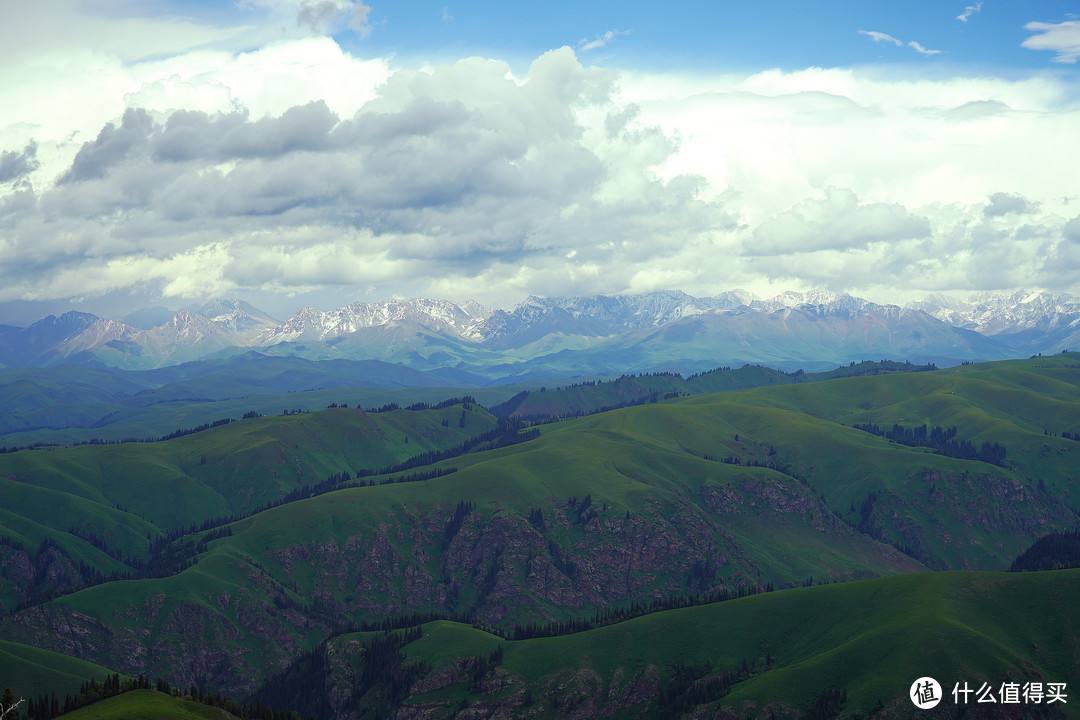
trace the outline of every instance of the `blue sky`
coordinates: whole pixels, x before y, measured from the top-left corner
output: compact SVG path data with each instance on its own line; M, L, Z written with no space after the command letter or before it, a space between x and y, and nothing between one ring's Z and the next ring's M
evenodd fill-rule
M1060 23L1075 18L1080 8L1075 2L943 2L936 0L900 3L860 0L841 2L795 2L774 0L761 2L672 3L662 8L652 3L601 3L557 2L534 5L486 2L458 3L412 3L371 9L373 33L362 41L347 31L334 36L352 52L399 53L404 56L440 60L472 53L512 58L525 63L546 50L564 45L577 46L615 34L589 58L605 64L642 70L742 71L774 67L791 70L814 65L828 67L883 63L912 63L918 53L908 46L876 43L859 30L885 33L905 42L918 41L924 48L941 51L934 61L997 68L1044 69L1053 54L1023 49L1020 44L1034 33L1023 29L1028 22Z
M326 309L353 301L430 296L509 307L529 295L571 295L676 289L704 296L740 287L762 295L821 287L885 302L1019 288L1080 292L1080 132L1080 5L1062 2L826 2L686 3L663 7L634 3L381 3L350 0L245 0L227 3L44 0L5 8L0 43L0 322L24 323L72 307L112 316L146 305L187 306L224 296L240 297L284 317L304 303Z

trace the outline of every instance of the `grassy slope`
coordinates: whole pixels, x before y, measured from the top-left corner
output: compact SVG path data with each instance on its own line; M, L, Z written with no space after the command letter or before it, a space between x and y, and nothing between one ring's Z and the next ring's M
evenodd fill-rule
M707 487L740 495L746 487L764 492L755 511L726 510L718 520L729 535L718 537L729 557L740 562L719 568L719 580L733 582L754 568L759 582L800 583L809 575L848 578L919 570L922 566L839 523L803 485L773 470L714 463L651 441L646 434L568 428L525 444L445 461L461 467L456 473L429 481L349 489L276 508L233 524L233 536L214 541L196 566L170 578L105 584L58 599L45 608L76 612L136 635L144 631L178 645L213 641L257 676L261 660L315 645L320 628L295 622L265 604L271 596L288 597L304 605L315 594L349 605L350 585L333 584L326 567L315 568L311 561L286 561L298 547L302 557L353 542L365 557L376 544L379 527L404 528L404 537L388 540L409 571L377 580L374 589L360 600L378 604L411 603L414 609L435 609L412 597L408 583L414 569L435 578L440 576L442 520L434 537L418 530L441 507L443 516L462 499L475 499L478 506L469 526L475 529L516 516L516 532L534 533L526 518L531 508L541 507L552 522L548 537L583 569L578 583L589 583L590 549L614 533L628 512L645 527L660 526L677 516L708 517L701 491ZM649 561L635 575L646 582L631 599L682 592L688 557ZM592 614L589 607L575 609L533 596L523 587L523 606L511 609L507 622ZM601 512L594 530L554 522L568 496L589 494ZM177 613L210 613L227 639L177 634ZM82 655L109 644L106 636L66 639L64 649ZM466 611L478 599L467 575L455 610ZM702 537L661 536L645 540L646 561L649 543L702 542ZM247 629L251 612L266 613L265 632ZM378 620L382 614L371 614L354 604L348 620ZM350 579L354 559L330 555ZM766 501L782 503L774 509Z
M1080 570L1022 574L940 573L887 578L777 592L711 605L659 613L600 629L560 637L508 642L466 626L444 622L426 624L423 638L407 646L406 652L440 669L460 655L485 656L501 644L504 651L503 669L534 687L539 698L583 667L598 672L605 690L620 669L624 683L639 670L654 668L666 684L673 663L712 663L714 670L739 668L744 660L755 665L758 674L734 687L721 704L749 712L775 702L807 710L821 691L832 686L848 691L847 711L868 713L878 701L907 710L906 692L916 677L935 676L948 693L955 682L1045 681L1073 683L1080 658L1080 617L1074 611L1080 592ZM1071 717L1080 716L1073 702L1067 708ZM773 667L765 668L766 654L774 658Z
M117 403L46 408L36 415L24 413L29 424L61 428L14 431L0 435L0 446L20 447L39 443L72 444L97 439L111 441L161 437L179 429L194 427L224 419L237 419L252 410L265 415L278 415L283 409L317 411L327 408L331 403L370 408L396 403L404 407L418 402L437 403L448 398L470 395L486 407L502 402L520 390L519 385L489 388L371 388L367 387L322 389L297 392L262 394L223 400L195 400L173 399L154 404L133 406ZM66 427L74 413L85 420L85 426Z
M958 426L959 436L979 444L989 441L1003 444L1008 450L1007 467L1024 480L1034 482L1042 479L1051 491L1062 496L1075 509L1080 510L1077 466L1080 444L1060 438L1061 431L1080 432L1080 353L1070 353L1030 360L996 362L954 368L938 372L855 378L783 388L765 388L729 398L731 402L790 411L845 425L857 423ZM690 398L688 404L712 402L711 398Z
M1067 366L1076 356L963 368L942 373L863 378L706 396L633 408L544 427L540 440L495 451L472 454L443 463L459 467L458 473L426 482L347 490L277 508L235 524L233 536L215 542L197 567L170 579L99 586L56 601L65 606L109 621L159 594L171 603L183 598L212 612L224 592L258 594L266 582L282 591L294 582L305 597L314 578L301 562L287 572L278 552L293 545L312 547L356 534L364 543L378 525L408 529L399 551L414 554L418 518L467 498L477 501L478 522L498 516L523 516L539 506L548 518L556 517L567 497L591 494L594 507L601 508L598 526L612 531L627 512L659 522L707 505L760 567L761 579L781 584L802 581L807 575L853 577L906 570L856 532L829 531L813 493L776 470L730 465L705 459L730 453L767 459L769 446L777 447L776 457L808 477L837 513L844 514L874 489L894 493L906 515L900 518L924 537L925 551L953 566L1001 567L1040 534L1035 510L1064 524L1076 520L1034 489L1026 471L1036 471L1063 495L1069 490L1069 453L1080 444L1046 436L1023 417L1074 419L1079 372ZM937 456L920 449L900 446L841 424L866 419L885 422L899 412L912 419L960 426L961 436L1005 442L1017 467L1011 470ZM976 508L967 518L947 503L918 504L930 486L913 485L928 471L938 474L935 484ZM551 537L571 552L586 552L585 533L571 526L554 526ZM1000 508L994 490L1013 485L1026 501ZM1011 507L1031 527L994 526ZM278 640L267 639L240 649L256 658ZM576 610L540 603L550 617L570 617ZM1027 387L1026 395L987 393L990 387ZM293 641L308 648L317 639L290 629ZM438 547L430 546L424 561L430 572L438 562ZM1026 444L1048 444L1052 452L1025 452ZM963 485L962 475L1002 483ZM708 506L708 494L723 501ZM201 438L209 444L220 430Z
M171 696L152 690L137 690L121 694L62 716L69 720L234 720L234 716L222 709Z
M47 538L56 541L68 555L106 573L125 571L127 566L68 530L103 538L109 549L135 559L148 557L148 537L157 537L162 531L181 528L211 518L246 511L275 500L297 487L325 480L331 474L390 465L429 450L449 448L494 426L494 417L474 406L466 414L466 426L460 427L463 408L459 405L438 410L362 413L354 409L336 409L317 413L246 420L166 442L94 446L0 454L0 530L31 551Z
M100 682L113 671L95 664L57 653L22 644L0 640L0 686L12 688L16 698L34 698L47 693L56 693L62 705L65 694L78 695L80 684L92 678Z
M811 373L787 373L758 365L747 365L735 369L724 367L683 378L676 374L662 374L626 375L610 381L563 384L553 381L523 397L514 398L501 408L492 408L514 417L567 417L599 411L603 408L624 406L637 402L647 402L654 396L696 395L802 382L814 382L844 377L916 371L921 368L908 364L884 361L880 362L867 361L825 372Z

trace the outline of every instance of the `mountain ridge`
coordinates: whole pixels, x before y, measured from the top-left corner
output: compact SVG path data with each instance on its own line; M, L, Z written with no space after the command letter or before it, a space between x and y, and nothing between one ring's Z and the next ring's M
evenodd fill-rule
M305 306L282 322L243 301L223 299L179 311L163 323L148 329L76 311L41 319L27 328L4 327L0 335L0 366L13 368L74 362L94 366L146 369L209 357L224 357L246 351L321 359L371 359L402 364L416 369L457 368L494 378L565 375L572 372L679 370L693 372L724 364L765 362L789 369L810 362L833 364L879 357L948 364L1057 352L1080 344L1080 298L1063 293L1022 292L981 294L969 301L938 294L906 305L880 304L844 293L819 290L780 293L765 300L739 289L704 298L669 290L618 296L530 297L510 310L487 308L477 303L425 298L354 303L327 311ZM688 348L688 339L696 335L696 346Z

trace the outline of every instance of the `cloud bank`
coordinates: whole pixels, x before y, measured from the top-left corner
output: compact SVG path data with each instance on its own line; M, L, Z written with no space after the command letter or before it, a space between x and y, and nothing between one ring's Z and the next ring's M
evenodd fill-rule
M822 286L884 300L902 300L925 292L1028 287L1080 290L1080 194L1073 159L1080 155L1080 113L1072 87L1062 77L902 76L866 69L812 69L723 76L644 74L588 66L568 47L544 53L518 76L502 61L474 57L424 69L393 68L390 58L359 59L316 31L371 19L370 8L342 1L274 4L292 35L240 53L216 46L224 32L185 25L172 55L131 60L109 53L81 71L74 55L22 62L22 73L0 79L8 105L0 122L0 303L86 300L114 296L152 298L173 306L218 296L295 297L326 306L361 299L429 295L507 305L529 294L565 295L677 288L703 295L741 286L760 293ZM45 96L40 79L46 75L64 78ZM874 41L904 46L893 36L865 30Z

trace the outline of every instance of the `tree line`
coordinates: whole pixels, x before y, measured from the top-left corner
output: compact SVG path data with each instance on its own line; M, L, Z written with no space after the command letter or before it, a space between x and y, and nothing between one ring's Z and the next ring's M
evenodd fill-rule
M873 423L859 423L852 427L893 441L911 447L929 447L937 454L959 459L982 461L999 466L1003 466L1007 455L1005 447L997 443L984 442L980 447L970 441L957 439L957 427L953 426L947 429L939 426L929 427L925 425L913 427L905 427L895 423L891 429L884 429Z
M210 693L193 685L185 693L178 688L172 687L168 681L158 678L153 683L142 675L132 678L123 678L117 673L106 677L102 683L93 678L82 683L77 694L66 694L62 705L55 693L42 694L28 701L25 720L48 720L119 695L136 690L155 690L164 694L221 709L242 720L301 720L301 715L293 710L278 710L283 704L272 706L259 699L241 703L219 693ZM312 715L304 720L315 720Z

